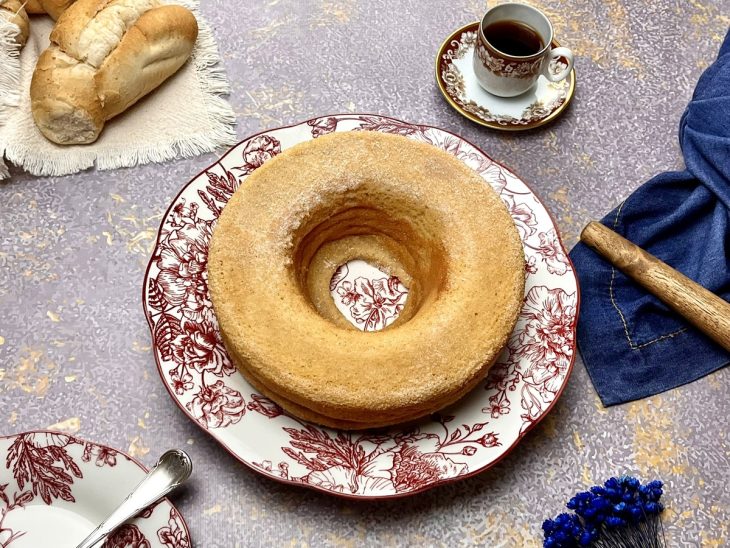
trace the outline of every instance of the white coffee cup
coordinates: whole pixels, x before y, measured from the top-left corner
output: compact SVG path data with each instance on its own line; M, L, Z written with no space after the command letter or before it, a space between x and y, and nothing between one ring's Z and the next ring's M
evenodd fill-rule
M506 3L494 7L488 10L480 22L473 60L473 68L479 84L489 93L503 97L513 97L526 92L535 85L540 75L544 75L549 80L555 82L565 79L570 73L573 67L573 52L565 47L552 48L553 28L548 18L540 10L524 4L516 3ZM515 55L497 49L489 40L489 26L501 22L511 22L528 27L539 36L542 47L537 51L528 55ZM567 66L555 74L551 69L551 64L561 58L567 61Z

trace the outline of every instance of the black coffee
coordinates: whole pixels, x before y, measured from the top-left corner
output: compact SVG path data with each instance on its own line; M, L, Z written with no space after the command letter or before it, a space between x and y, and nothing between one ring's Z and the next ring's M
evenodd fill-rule
M484 34L487 40L493 47L501 52L511 56L529 56L538 53L544 46L541 36L536 30L524 23L511 20L504 20L489 24L484 30Z

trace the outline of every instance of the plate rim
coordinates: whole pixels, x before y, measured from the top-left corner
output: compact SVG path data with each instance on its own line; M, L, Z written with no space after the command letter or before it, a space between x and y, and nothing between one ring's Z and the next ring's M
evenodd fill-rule
M468 112L458 105L448 93L441 74L442 56L449 45L459 35L469 30L474 26L479 26L479 21L474 21L463 26L452 32L440 45L437 52L435 64L435 76L438 87L442 95L449 105L457 111L462 116L479 125L500 131L509 132L515 132L526 131L547 125L556 119L570 104L575 93L576 76L575 67L571 71L569 77L569 88L565 101L556 109L545 118L525 125L504 125L494 122L488 122ZM552 43L555 47L561 46L557 39L553 38Z
M382 495L365 495L338 492L318 486L281 477L253 465L240 456L223 440L214 434L212 430L204 428L176 397L171 386L166 382L160 361L153 345L153 355L158 374L169 395L179 410L199 428L208 435L236 460L257 474L274 480L282 484L306 488L339 498L362 501L375 501L401 499L425 492L436 487L471 478L494 467L513 451L526 435L552 411L567 386L573 371L578 348L575 336L579 319L581 298L579 281L571 258L561 236L555 218L532 187L520 177L517 177L530 191L540 206L546 211L555 231L557 238L570 266L576 289L576 313L571 327L574 335L573 352L563 383L552 401L541 415L517 436L515 440L499 457L485 465L458 476L440 479L411 491ZM305 125L309 122L328 117L358 117L373 116L444 132L466 142L503 169L513 174L512 170L500 162L495 160L474 143L450 130L428 124L414 124L389 115L374 113L346 112L316 116L290 124L268 128L248 135L230 148L214 162L203 169L185 183L171 200L160 221L152 253L142 280L141 305L152 337L154 325L146 304L148 278L155 261L155 251L160 244L163 226L178 200L192 183L220 162L245 142L272 131Z
M65 436L82 443L88 443L104 449L113 451L123 456L129 461L136 465L145 474L149 473L150 469L136 458L130 455L125 451L81 437L60 430L50 429L33 429L26 431L19 432L12 434L0 435L0 441L12 439L31 434L48 434ZM167 496L158 500L152 507L157 507L161 503L167 503L170 507L176 511L184 530L192 547L193 545L192 538L185 518L181 511L177 508Z

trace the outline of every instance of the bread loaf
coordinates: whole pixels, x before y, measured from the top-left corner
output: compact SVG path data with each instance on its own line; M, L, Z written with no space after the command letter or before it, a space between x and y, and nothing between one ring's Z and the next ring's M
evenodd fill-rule
M27 0L25 7L28 14L48 14L55 20L72 4L77 0Z
M28 14L49 14L55 21L64 10L77 0L27 0L24 2L21 0L0 0L0 19L4 19L17 26L19 30L16 40L21 47L25 45L29 36L30 24Z
M59 144L89 144L97 139L106 121L123 112L177 71L189 57L197 37L197 22L189 10L177 5L160 5L158 0L78 0L60 17L50 36L51 45L40 57L31 82L31 106L34 119L41 132L49 139Z
M27 0L25 7L26 11L30 14L42 14L46 13L44 8L40 0Z
M29 34L29 21L28 16L20 0L0 0L0 18L5 20L17 26L19 30L16 39L17 43L22 47L27 41Z
M60 144L90 143L96 140L105 122L102 104L96 92L94 81L94 68L66 54L57 47L50 47L43 52L38 60L31 83L31 108L36 125L48 139Z

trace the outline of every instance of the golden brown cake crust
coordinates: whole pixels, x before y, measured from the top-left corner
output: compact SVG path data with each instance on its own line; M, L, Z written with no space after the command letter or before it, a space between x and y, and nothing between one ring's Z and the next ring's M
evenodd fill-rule
M208 262L210 293L227 350L246 378L293 415L336 427L356 429L406 422L436 411L456 401L482 380L508 339L516 321L524 294L524 256L521 241L510 215L495 192L478 175L454 157L430 145L397 136L373 132L334 133L294 147L265 163L240 186L225 208L213 233ZM336 311L326 299L330 279L338 264L361 257L402 278L411 291L399 320L381 332L361 332L335 316Z

